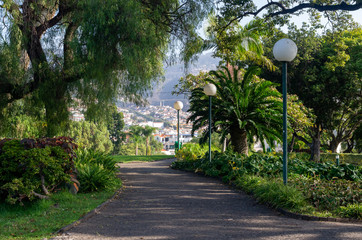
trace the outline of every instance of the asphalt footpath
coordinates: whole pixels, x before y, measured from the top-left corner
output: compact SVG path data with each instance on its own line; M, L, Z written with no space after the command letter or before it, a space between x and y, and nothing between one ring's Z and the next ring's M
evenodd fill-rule
M278 212L259 204L250 196L241 192L231 189L216 179L205 177L192 173L174 170L169 167L172 160L145 163L135 162L120 164L121 177L124 183L124 188L119 195L89 216L78 223L70 226L59 236L53 238L58 240L127 239L215 239L219 240L228 239L289 239L295 240L300 239L316 240L351 239L362 240L362 223L349 223L300 220L284 216Z

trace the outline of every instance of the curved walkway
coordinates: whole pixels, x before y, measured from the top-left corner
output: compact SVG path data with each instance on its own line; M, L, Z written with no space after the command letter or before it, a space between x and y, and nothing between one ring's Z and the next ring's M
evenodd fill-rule
M207 178L190 173L169 169L172 159L149 163L133 163L121 164L121 171L125 187L119 198L112 201L96 215L84 221L56 239L145 239L216 239L220 240L227 239L319 239L362 239L362 224L327 222L320 222L292 219L281 215L261 205L256 204L254 200L247 195L230 189L215 179Z

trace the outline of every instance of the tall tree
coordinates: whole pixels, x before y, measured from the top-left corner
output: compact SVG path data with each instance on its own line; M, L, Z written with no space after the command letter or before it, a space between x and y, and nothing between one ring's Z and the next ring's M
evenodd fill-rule
M116 105L113 105L111 108L106 121L108 132L109 130L110 139L112 142L114 146L114 151L116 152L119 150L120 144L123 138L123 131L122 131L125 125L124 120L123 114L122 112L118 112Z
M182 57L187 60L191 57L194 46L200 44L200 40L194 29L211 8L208 0L189 0L185 1L171 0L162 1L154 0L147 1L137 0L55 0L41 1L25 0L21 1L9 0L1 0L0 5L1 28L0 49L0 104L1 110L18 100L29 97L45 108L48 136L55 135L68 119L68 107L75 97L92 115L106 110L110 103L119 97L140 103L152 85L162 74L162 63L165 59L170 40L174 40L171 49L182 50Z
M217 88L217 94L213 99L212 109L213 115L212 117L213 121L212 131L219 132L224 136L230 133L231 139L231 143L235 151L241 153L248 154L248 141L260 140L263 144L265 139L271 145L281 137L281 125L282 105L280 99L280 94L274 87L274 83L257 78L258 68L254 67L250 67L247 71L224 67L222 70L209 72L213 77L205 80L209 83L213 83ZM193 89L190 99L190 109L188 110L191 114L187 121L193 122L192 133L208 124L208 106L209 106L207 97L203 92L202 88ZM209 136L206 132L205 136Z
M150 139L155 131L156 131L156 128L148 126L145 126L143 130L143 135L146 139L146 156L150 154L150 152L151 152L153 151L149 151L150 144L148 143L150 143Z
M335 129L338 132L333 141L338 142L335 145L352 137L353 132L359 125L362 119L361 110L361 79L362 75L361 52L362 28L353 26L348 30L329 31L322 35L318 35L315 30L306 25L299 29L291 26L288 37L296 40L298 48L298 54L295 60L289 64L288 89L289 92L297 95L303 102L307 108L311 108L316 117L315 123L308 131L311 141L304 138L298 137L311 147L311 159L318 162L320 158L321 137L323 132L328 131L332 134ZM273 81L280 82L281 76L275 73L271 73L266 71L264 76Z
M141 142L143 138L143 128L140 126L134 125L129 128L129 132L132 138L134 143L135 143L135 155L138 155L138 149L139 145Z

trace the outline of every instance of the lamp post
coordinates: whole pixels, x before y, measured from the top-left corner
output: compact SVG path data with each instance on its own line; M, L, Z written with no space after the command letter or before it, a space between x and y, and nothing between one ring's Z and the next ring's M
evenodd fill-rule
M276 42L273 48L273 54L275 59L282 62L282 82L283 104L283 181L286 186L287 182L287 62L291 61L296 57L297 51L297 46L292 40L284 38Z
M177 149L178 147L177 151L178 150L180 149L179 134L179 112L183 107L183 103L181 101L177 101L174 103L174 107L177 111L177 142L178 144Z
M204 93L209 96L209 160L211 163L211 129L212 121L211 117L212 101L212 96L215 96L216 94L216 86L213 84L206 84L204 88Z

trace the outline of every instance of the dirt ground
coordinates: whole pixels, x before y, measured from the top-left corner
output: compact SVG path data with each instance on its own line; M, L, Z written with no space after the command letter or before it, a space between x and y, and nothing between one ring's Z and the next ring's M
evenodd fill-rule
M121 174L125 187L119 197L108 204L101 211L54 239L61 240L102 239L216 239L220 240L227 239L306 239L315 240L324 239L328 240L337 239L362 239L362 223L355 223L321 222L300 220L286 217L277 212L257 203L248 195L230 189L215 179L199 176L195 174L169 169L172 160L144 163L131 163L121 164Z

